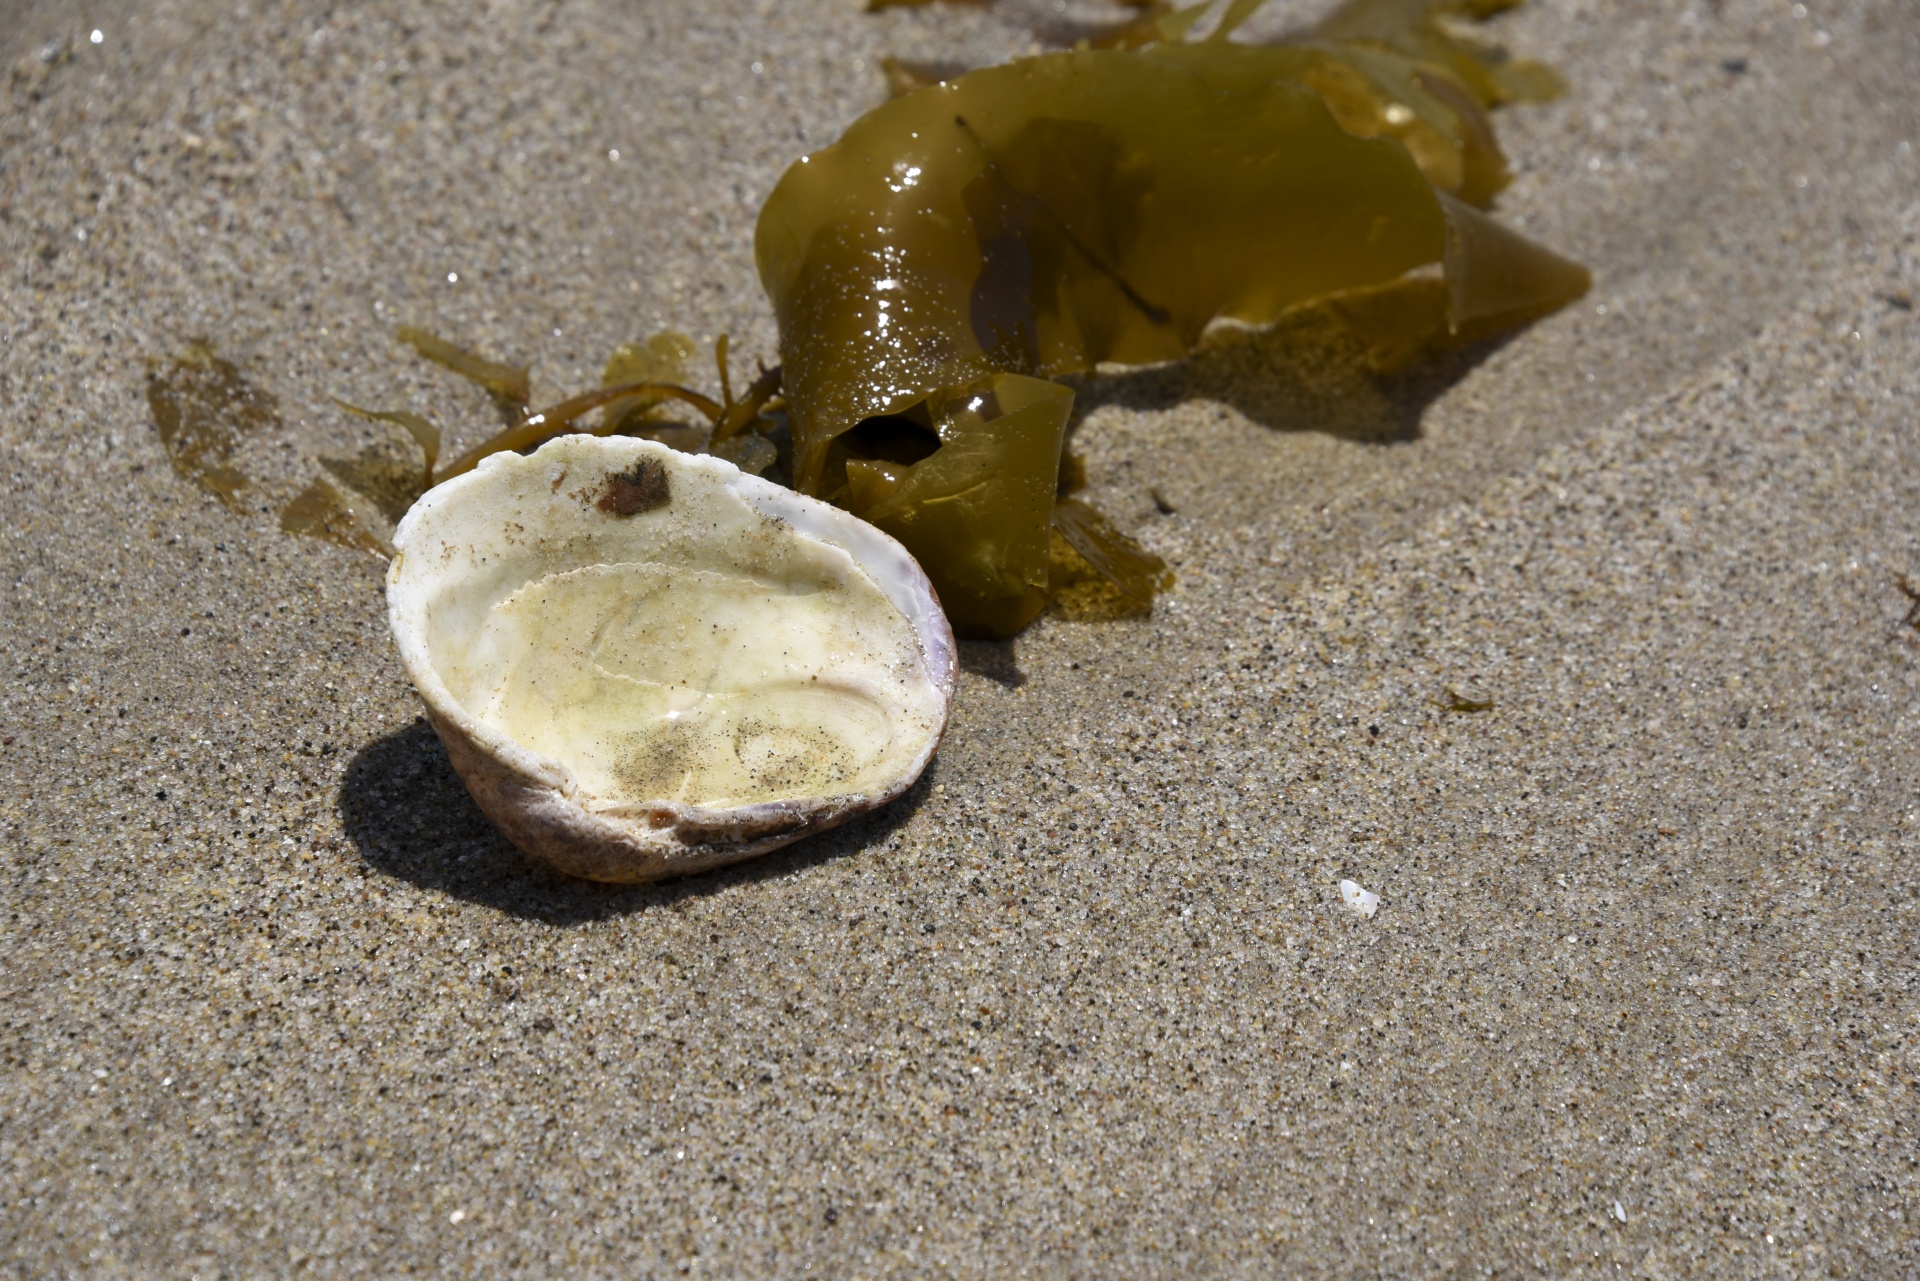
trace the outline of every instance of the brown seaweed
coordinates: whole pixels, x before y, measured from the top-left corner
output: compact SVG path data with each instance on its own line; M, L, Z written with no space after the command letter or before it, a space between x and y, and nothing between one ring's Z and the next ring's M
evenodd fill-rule
M422 415L406 411L378 411L361 408L333 397L335 404L355 415L368 420L400 426L414 439L422 454L416 496L435 483L435 469L441 445L441 433L438 426Z
M903 60L888 56L881 63L891 96L897 96L953 78L965 73L969 68L964 64L946 61L923 61Z
M1473 204L1485 206L1511 177L1494 136L1487 110L1507 102L1550 99L1564 92L1564 83L1545 65L1512 59L1503 48L1474 40L1453 29L1457 21L1482 22L1524 0L1351 0L1313 27L1282 37L1275 46L1296 50L1291 75L1318 92L1345 129L1362 137L1399 137L1435 185ZM1223 43L1262 7L1267 0L1230 0L1222 7L1209 0L1177 7L1162 0L1147 0L1133 19L1090 30L1068 43L1091 49L1130 50L1182 43L1211 12L1219 15L1204 43ZM916 64L887 59L882 66L895 95L961 74L953 64Z
M1311 39L1378 46L1443 69L1489 107L1508 102L1551 100L1565 94L1566 83L1553 69L1541 63L1513 58L1502 48L1469 40L1448 28L1448 19L1479 22L1520 6L1525 0L1349 0L1310 31Z
M796 487L850 508L900 538L927 568L956 627L965 633L1007 636L1027 624L1048 600L1055 486L1072 393L1046 380L1106 363L1139 364L1181 358L1218 319L1262 327L1305 305L1348 299L1344 318L1391 366L1459 336L1520 323L1584 293L1586 270L1504 228L1469 203L1488 200L1506 174L1474 96L1437 63L1418 64L1372 34L1350 47L1240 45L1224 40L1041 54L897 97L856 122L838 142L790 167L763 208L755 240L761 275L779 320ZM1404 129L1430 127L1456 168L1421 162ZM1329 84L1353 91L1344 116Z
M654 335L641 344L622 344L607 362L602 387L534 413L463 454L437 476L443 480L466 471L486 456L505 450L528 450L558 435L579 430L580 419L598 409L602 416L598 425L585 429L595 434L630 434L656 440L687 453L713 453L756 475L775 463L779 450L762 434L772 426L767 416L781 408L781 369L762 369L743 396L735 397L728 360L729 335L718 336L714 354L722 397L718 401L685 385L685 362L695 349L690 337L670 331ZM676 403L692 407L708 420L703 426L690 425L663 415L667 406Z
M1156 595L1172 587L1173 575L1164 560L1136 544L1089 503L1071 496L1056 499L1052 515L1052 526L1092 569L1134 603L1149 609Z
M327 477L318 477L281 511L279 522L282 531L290 535L315 538L354 550L391 558L394 552L391 542L382 534L375 532L376 518L366 508L365 501Z
M317 461L326 474L313 482L280 511L280 527L284 533L320 539L356 550L391 556L390 532L420 495L433 485L442 436L439 427L425 416L409 411L383 411L363 408L334 397L335 405L362 419L403 428L418 450L418 458L389 441L377 442L348 457L321 456Z
M686 364L698 350L692 337L673 331L662 331L638 343L625 343L616 348L605 364L601 381L602 388L636 385L684 385L690 381ZM664 393L646 392L607 403L603 409L603 421L609 433L626 434L644 433L648 426L660 421L657 411L674 399Z
M531 399L528 368L488 360L419 328L404 326L397 329L397 338L414 348L420 356L485 387L509 420L524 416Z
M253 386L205 340L196 340L178 357L152 370L145 390L150 412L162 445L175 472L209 492L234 511L244 510L240 495L252 482L235 466L234 458L245 436L279 424L277 401L271 394Z

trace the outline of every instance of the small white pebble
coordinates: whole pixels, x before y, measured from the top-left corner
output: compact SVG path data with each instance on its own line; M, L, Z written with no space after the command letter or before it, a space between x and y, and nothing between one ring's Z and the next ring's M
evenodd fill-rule
M466 1217L466 1212L462 1209L456 1209L449 1214L449 1223L456 1225L460 1224Z
M1619 1222L1623 1224L1627 1222L1627 1216L1625 1211L1620 1202L1616 1199L1612 1204L1612 1215Z
M101 44L104 38L102 30L95 29L90 32L90 42L95 45Z
M1365 918L1372 918L1376 911L1379 901L1378 895L1361 887L1357 882L1344 878L1339 884L1340 892L1344 902L1349 908Z

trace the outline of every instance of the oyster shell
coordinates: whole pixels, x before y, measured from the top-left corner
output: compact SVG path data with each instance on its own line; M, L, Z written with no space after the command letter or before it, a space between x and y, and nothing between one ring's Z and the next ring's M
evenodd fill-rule
M954 683L953 636L925 575L900 544L861 520L710 458L679 453L650 441L567 435L526 456L500 454L424 495L398 527L388 581L389 619L402 659L453 762L481 809L526 853L571 876L632 883L688 873L763 853L893 799L921 774L943 732Z

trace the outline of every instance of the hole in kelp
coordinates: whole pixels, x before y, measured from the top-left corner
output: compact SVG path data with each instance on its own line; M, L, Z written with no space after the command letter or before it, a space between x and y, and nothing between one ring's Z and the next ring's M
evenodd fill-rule
M911 466L924 460L940 448L941 441L931 422L930 414L924 402L902 413L876 416L863 419L841 437L850 456Z

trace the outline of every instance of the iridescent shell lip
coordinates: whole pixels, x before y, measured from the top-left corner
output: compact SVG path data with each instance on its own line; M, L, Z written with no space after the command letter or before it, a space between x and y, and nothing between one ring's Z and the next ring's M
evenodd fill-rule
M890 536L844 511L743 472L721 459L677 453L651 441L574 435L557 438L530 455L500 454L425 494L400 524L388 577L388 621L404 666L452 763L480 808L516 846L540 863L569 876L610 883L640 883L686 875L755 857L893 801L919 778L944 733L956 677L955 639L930 583L914 559ZM877 784L849 792L712 807L669 800L611 802L588 793L566 765L520 744L460 704L429 652L432 627L447 625L434 606L462 589L462 569L476 561L473 549L492 539L504 547L535 536L556 539L577 550L578 565L594 565L595 529L621 517L620 493L594 507L560 497L560 486L528 483L569 474L616 476L656 462L673 473L705 472L761 515L792 532L845 551L911 624L938 707L938 720L902 767Z

